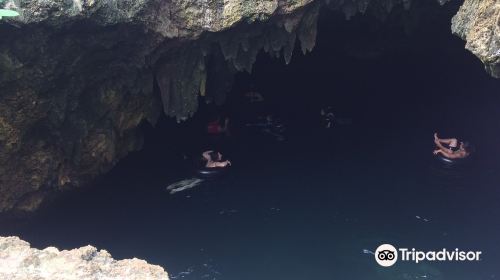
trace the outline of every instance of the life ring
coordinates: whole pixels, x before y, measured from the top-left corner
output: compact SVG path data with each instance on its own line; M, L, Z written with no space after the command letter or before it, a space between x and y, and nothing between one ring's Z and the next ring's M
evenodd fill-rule
M205 179L210 179L218 177L222 175L226 172L229 167L215 167L211 168L205 167L199 167L201 168L197 168L195 172L196 172L197 177Z

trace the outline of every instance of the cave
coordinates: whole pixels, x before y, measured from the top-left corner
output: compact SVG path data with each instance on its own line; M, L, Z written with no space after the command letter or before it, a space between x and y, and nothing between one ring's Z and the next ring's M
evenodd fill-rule
M17 17L0 20L0 102L0 279L68 279L77 274L83 279L220 279L357 279L496 279L500 273L499 173L500 161L500 9L495 1L351 1L256 1L251 9L238 1L199 1L195 3L147 0L106 6L103 1L71 1L48 6L6 0L5 9L19 10ZM107 250L117 259L134 259L111 271ZM204 158L203 151L219 151L222 158ZM49 259L66 254L65 265ZM211 167L226 160L231 161L228 167ZM133 262L139 258L160 267ZM30 243L22 243L7 236L15 236ZM35 255L25 255L30 245ZM76 258L85 265L72 265ZM61 251L81 247L78 251Z

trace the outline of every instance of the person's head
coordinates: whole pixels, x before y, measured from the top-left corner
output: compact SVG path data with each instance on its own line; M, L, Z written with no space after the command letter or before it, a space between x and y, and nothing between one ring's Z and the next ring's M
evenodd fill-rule
M458 146L460 149L460 145L464 142L460 142L458 143L454 141L453 141L447 145L449 145L449 147L456 148Z
M464 151L468 154L470 154L472 150L472 147L469 142L465 141L461 142L460 141L459 149L462 151Z
M210 159L213 161L220 161L222 159L222 155L218 152L214 151L210 153L209 152Z

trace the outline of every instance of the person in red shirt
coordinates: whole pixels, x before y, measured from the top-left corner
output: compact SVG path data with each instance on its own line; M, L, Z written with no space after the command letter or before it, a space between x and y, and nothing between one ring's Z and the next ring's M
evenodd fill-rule
M224 124L225 125L221 125L221 119L222 118L218 117L216 119L208 123L207 128L208 135L209 134L213 134L211 135L226 133L227 135L228 131L229 119L225 117Z

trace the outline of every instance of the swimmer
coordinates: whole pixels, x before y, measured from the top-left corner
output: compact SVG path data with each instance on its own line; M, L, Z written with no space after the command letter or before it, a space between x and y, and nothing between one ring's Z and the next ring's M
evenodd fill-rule
M327 106L326 108L321 109L320 114L323 118L325 123L325 128L329 128L333 127L336 121L336 118L333 112L333 110L331 106Z
M226 135L229 135L229 128L228 130L229 124L229 118L225 118L224 121L224 125L221 125L221 119L222 118L218 117L216 119L208 123L207 128L207 132L212 135L226 133Z
M221 161L222 157L221 153L213 151L209 150L211 151L207 151L203 152L202 156L204 161L206 161L205 167L210 168L224 167L231 166L231 162L229 160Z
M264 100L263 96L260 93L256 92L252 92L254 91L245 93L245 97L249 100L250 103L256 103L263 102Z
M470 154L470 146L468 142L464 142L460 141L460 143L456 138L444 139L440 139L436 132L434 135L434 141L437 147L437 149L432 152L436 155L440 154L445 157L451 159L462 159L468 157Z

